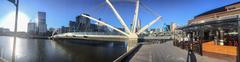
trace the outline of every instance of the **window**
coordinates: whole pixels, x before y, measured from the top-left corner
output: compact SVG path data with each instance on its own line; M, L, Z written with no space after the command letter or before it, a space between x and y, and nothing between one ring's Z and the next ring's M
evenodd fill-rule
M228 10L232 10L237 8L236 7L229 7Z

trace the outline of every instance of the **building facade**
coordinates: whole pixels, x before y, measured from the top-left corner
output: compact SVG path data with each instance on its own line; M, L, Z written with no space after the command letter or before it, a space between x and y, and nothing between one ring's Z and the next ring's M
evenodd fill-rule
M240 48L239 35L240 29L239 31L240 13L240 2L236 2L236 3L231 4L221 7L205 12L196 16L192 19L188 21L188 25L180 28L184 33L181 37L189 39L186 41L191 41L191 42L196 44L197 47L192 47L194 48L198 48L199 46L199 50L195 50L201 55L203 55L204 51L205 51L222 54L227 55L231 55L229 62L234 62L230 60L237 60L235 59L239 60L235 62L239 62L240 60ZM185 40L182 40L178 42L185 42ZM227 51L232 51L230 52L224 53ZM225 47L222 47L223 46Z
M6 28L1 28L0 26L0 33L6 33L11 32L10 29Z
M62 26L59 31L60 32L61 30L61 33L72 32L111 32L110 29L106 26L102 24L95 22L97 23L91 23L91 20L90 19L85 17L81 15L80 15L76 17L76 21L69 21L68 26L69 27ZM88 14L84 13L82 14L90 16ZM101 18L98 19L101 20Z
M65 33L69 32L69 27L62 26L61 29L61 33Z
M37 30L37 26L36 23L32 22L29 22L28 25L27 32L30 34L36 34Z
M100 23L96 23L97 27L96 28L98 32L110 32L109 28L106 26ZM98 19L101 20L101 18Z
M238 32L237 26L238 26L237 22L239 18L240 14L240 2L236 2L236 3L231 4L221 7L205 12L196 16L191 20L188 21L188 26L184 28L184 30L193 33L191 32L198 31L204 31L203 34L205 35L202 35L204 40L212 40L216 41L215 43L223 45L226 44L232 44L236 43L235 41L237 41L236 38L237 30ZM228 41L230 40L228 39L234 39L234 41Z
M46 19L46 12L38 12L38 34L43 34L47 32L47 28Z
M90 27L90 23L91 25L90 20L90 19L85 17L81 15L80 15L76 17L77 28L77 32L85 32L89 31ZM84 15L91 16L89 14L85 14L84 12Z
M189 25L202 23L210 21L218 20L223 19L233 18L238 16L240 13L239 9L240 11L240 2L237 2L235 3L221 7L208 11L198 15L193 18L195 19L189 20L188 25L189 23Z
M74 21L69 21L69 32L76 32L77 30L77 23Z

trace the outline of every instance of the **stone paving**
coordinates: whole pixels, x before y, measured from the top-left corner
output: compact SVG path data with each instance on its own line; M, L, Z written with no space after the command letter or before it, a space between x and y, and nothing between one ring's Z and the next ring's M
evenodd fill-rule
M173 47L173 43L172 41L168 41L168 42L160 44L151 44L143 45L139 50L129 61L132 62L188 62L186 61L193 62L227 62L227 61L220 59L218 59L210 57L205 56L201 56L195 53L191 54L192 53L187 51L174 46ZM188 59L186 58L191 58L189 59ZM193 60L189 60L191 59L192 59Z

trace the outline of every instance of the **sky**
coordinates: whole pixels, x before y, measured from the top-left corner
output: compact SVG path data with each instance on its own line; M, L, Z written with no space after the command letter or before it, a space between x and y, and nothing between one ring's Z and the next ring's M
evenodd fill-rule
M46 20L48 28L58 28L62 26L68 26L68 23L70 20L75 21L75 17L83 13L87 13L91 16L96 18L100 18L105 22L117 27L122 27L120 23L116 17L111 9L104 0L20 0L20 10L23 19L22 23L18 23L23 25L18 29L25 29L26 31L26 28L22 28L28 26L25 24L31 20L33 21L31 22L36 22L37 14L38 11L42 11L47 13L47 17ZM172 22L176 23L181 26L187 24L188 20L190 20L195 16L204 12L223 6L240 1L240 0L140 0L141 5L140 6L139 18L141 22L141 26L143 26L147 24L153 20L158 16L162 16L162 19L151 27L152 28L156 28L161 27L165 24L171 24ZM132 22L135 8L135 4L134 0L111 0L111 1L129 27ZM10 21L14 21L14 16L9 16L9 14L14 14L15 9L14 5L6 0L0 0L0 27L5 27L10 24L12 24L11 22L7 23L6 22Z

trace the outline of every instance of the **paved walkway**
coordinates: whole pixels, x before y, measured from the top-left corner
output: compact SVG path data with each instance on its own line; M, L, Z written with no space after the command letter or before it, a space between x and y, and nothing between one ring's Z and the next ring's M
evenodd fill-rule
M188 56L188 51L180 49L180 48L173 46L173 45L172 41L170 41L162 44L155 44L143 45L140 49L130 60L130 62L187 62L187 58L191 58L190 57L192 58L192 62L196 62L196 61L198 62L228 62L220 59L217 59L205 56L201 56L197 54L189 54L189 57ZM195 61L193 60L197 60Z
M7 62L7 61L1 58L0 57L0 62Z

